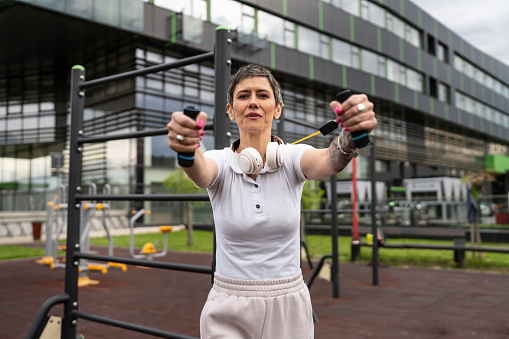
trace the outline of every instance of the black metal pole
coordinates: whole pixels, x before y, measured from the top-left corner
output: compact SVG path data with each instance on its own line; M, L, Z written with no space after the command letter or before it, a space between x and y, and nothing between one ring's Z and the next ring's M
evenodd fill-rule
M210 197L206 194L137 194L111 195L105 194L101 195L97 194L96 195L88 194L77 194L75 197L75 201L79 202L80 201L106 200L111 201L208 201Z
M71 108L70 140L69 157L69 185L67 235L67 245L65 275L65 293L70 297L64 304L64 318L62 322L62 336L65 338L76 338L76 319L73 319L71 312L77 309L78 303L78 273L79 264L75 266L74 259L74 254L80 250L79 240L80 210L79 202L75 200L75 196L80 193L82 184L82 150L77 141L82 130L84 102L85 90L80 90L80 86L85 80L85 68L81 66L77 65L72 67L71 76L71 92L70 96Z
M230 30L226 27L220 26L216 28L215 37L214 55L215 77L215 108L213 121L214 131L214 149L222 149L230 144L230 139L231 135L230 128L230 121L226 112L227 98L227 90L229 85L231 74L231 47L232 41L230 37ZM216 261L216 235L214 226L213 231L213 252L211 280L213 284Z
M215 99L214 126L214 145L215 149L222 149L230 144L230 138L231 134L230 129L230 121L226 113L227 97L227 90L231 75L231 46L232 42L229 29L223 26L219 26L216 30L215 56L214 60L215 70Z
M43 322L45 317L47 317L47 314L53 306L64 303L69 300L69 297L66 293L61 295L53 296L45 301L38 311L29 329L25 335L24 339L35 339L39 338L38 333L39 329L39 325Z
M93 314L78 311L74 311L72 316L79 318L87 320L94 322L125 329L163 338L178 339L198 339L198 338L176 333L153 328L120 320L105 317Z
M373 285L378 285L378 220L377 209L376 186L375 163L375 137L376 136L372 135L371 142L372 143L370 153L370 168L371 190L371 208L372 230L373 237L372 256L372 281Z
M161 64L136 70L126 72L84 82L80 83L79 88L82 89L117 81L158 72L180 67L193 64L204 61L210 60L214 55L214 51L190 57L183 59L170 63Z
M333 298L339 298L339 273L338 242L337 207L337 199L336 174L329 177L331 186L330 190L331 198L331 223L332 257L331 279L333 292L332 295Z
M187 272L207 274L211 274L211 268L208 266L178 263L149 260L136 259L124 257L118 257L106 255L102 255L80 252L75 254L74 261L81 259L86 259L96 261L111 262L154 268L166 269L171 270Z
M77 140L79 145L89 143L98 143L108 141L125 139L130 138L135 138L165 135L168 133L168 129L165 126L164 128L145 130L123 133L119 133L107 135L100 136L82 137ZM211 123L205 125L204 130L213 130L213 126Z

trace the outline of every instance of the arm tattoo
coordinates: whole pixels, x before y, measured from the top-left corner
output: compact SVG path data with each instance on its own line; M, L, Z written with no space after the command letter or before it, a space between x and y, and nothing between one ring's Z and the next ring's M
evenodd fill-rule
M357 154L357 150L354 145L350 133L342 132L339 137L334 139L331 143L329 147L329 153L331 160L331 166L338 172L342 171L348 164ZM340 141L342 152L338 146L338 142Z

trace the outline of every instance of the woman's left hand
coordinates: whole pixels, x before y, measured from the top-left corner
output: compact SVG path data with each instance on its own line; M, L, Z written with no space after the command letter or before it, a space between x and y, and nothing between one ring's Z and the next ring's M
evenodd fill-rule
M345 101L342 104L335 100L330 103L330 107L337 114L337 122L347 131L353 132L362 130L367 131L367 133L371 132L377 125L377 120L375 116L374 107L373 103L369 101L368 97L364 94L357 94L351 96Z

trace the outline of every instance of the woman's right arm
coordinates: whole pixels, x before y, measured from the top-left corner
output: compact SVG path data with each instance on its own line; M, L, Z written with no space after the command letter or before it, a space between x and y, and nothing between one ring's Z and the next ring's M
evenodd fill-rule
M181 112L173 112L171 121L167 124L168 130L169 146L173 151L184 153L191 152L195 152L193 167L182 167L188 176L199 188L208 188L218 174L218 167L216 162L212 159L204 157L203 152L199 148L201 139L204 134L203 130L208 115L204 112L200 112L195 121ZM177 141L177 134L184 137L183 141Z

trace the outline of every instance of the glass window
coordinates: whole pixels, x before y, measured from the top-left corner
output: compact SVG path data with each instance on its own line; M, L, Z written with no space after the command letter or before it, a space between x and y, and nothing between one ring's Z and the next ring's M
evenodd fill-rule
M340 64L348 66L352 65L351 64L351 45L345 42L336 39L332 39L332 60L337 63Z
M230 0L215 0L210 2L211 6L211 21L216 24L226 26L233 30L239 28L241 21L242 15L241 4L238 2ZM229 9L226 11L225 9Z
M439 101L447 103L449 103L449 88L446 84L440 83L439 82L438 89L438 97Z
M385 78L387 76L386 73L386 58L382 56L378 55L377 56L377 74L380 76Z
M34 178L42 178L46 176L46 172L48 169L47 167L48 163L47 161L49 157L39 157L31 160L31 177Z
M9 118L8 121L7 126L8 130L14 131L15 130L21 130L22 126L22 119L20 118Z
M203 40L203 23L202 19L197 18L187 15L183 15L182 20L182 39L186 41L193 42L199 44L201 44Z
M298 50L307 53L317 56L320 56L320 46L319 33L316 31L300 26L298 26L298 30L297 34L298 38Z
M3 168L1 172L0 170L0 174L4 182L13 181L15 180L15 159L13 158L2 158L3 160Z
M464 70L463 70L466 75L472 78L474 77L474 74L473 67L470 63L466 62L464 62Z
M254 33L255 29L255 12L254 8L249 6L243 5L242 8L242 16L240 29L242 32L249 33Z
M151 51L146 51L146 61L149 62L153 63L158 64L163 62L163 57L160 53L156 53Z
M23 112L24 114L29 113L37 113L38 111L38 104L36 103L25 103L23 106Z
M172 10L172 11L185 14L192 17L197 18L204 20L207 18L207 5L206 0L183 0L175 1L159 0L155 0L154 3L156 6Z
M409 25L406 25L406 34L405 38L408 42L416 47L420 47L421 45L420 40L421 42L420 35L420 34L418 30L414 28Z
M163 88L163 83L162 81L157 79L147 78L146 81L147 88L155 89L158 90L162 90Z
M285 31L284 20L276 16L267 13L262 11L258 11L258 25L257 27L258 31L258 35L261 39L266 37L269 40L281 45L284 45L284 33Z
M325 34L320 34L320 57L321 57L328 60L330 59L330 55L329 50L330 52L329 43L330 37Z
M411 69L407 69L407 82L408 80L407 86L415 91L422 92L422 74Z
M351 46L350 52L351 50L350 59L350 63L351 67L359 69L359 48L355 46Z
M164 88L165 92L177 95L179 96L182 95L182 86L183 85L174 83L168 82L167 81L164 85Z
M292 48L296 48L295 43L295 27L296 25L292 22L288 21L284 21L284 45L287 47Z
M493 89L493 83L494 79L488 75L485 76L485 81L486 87L490 88L488 89Z
M21 107L22 109L22 107L20 103L16 101L17 102L10 102L8 108L8 114L17 114L22 112Z
M494 80L494 90L498 93L500 94L501 92L501 84L498 80Z
M40 117L40 128L51 128L55 126L55 116L50 116L46 115Z
M359 16L359 0L340 0L339 3L339 7L348 12L356 16Z
M403 39L405 38L405 26L404 22L395 16L388 12L387 13L387 28L396 35Z
M463 61L458 55L454 55L454 65L455 69L461 72L463 71Z
M199 96L199 92L198 88L195 87L196 85L191 86L187 85L184 88L184 95L196 98Z
M67 0L67 6L68 12L78 16L88 18L92 18L93 0Z
M136 0L131 0L127 1L123 0L120 3L120 25L123 27L129 28L140 32L143 28L143 2Z
M376 5L366 0L362 0L361 5L362 3L362 18L380 27L385 27L385 10L379 6Z
M39 5L43 6L48 7L54 10L64 11L65 9L65 0L38 0L37 3Z
M108 1L95 1L94 8L94 19L97 21L112 25L119 25L119 0L110 0Z
M30 177L30 161L29 159L21 158L17 158L16 161L16 181L25 180Z
M200 98L205 101L214 101L215 95L214 91L202 88L200 91Z
M482 71L479 68L475 67L474 68L474 76L475 80L482 84L484 84L484 75Z
M38 118L33 116L31 117L25 117L24 120L24 129L35 129L37 128Z
M378 65L377 64L377 54L374 53L367 50L361 50L362 64L361 63L362 70L372 74L377 74Z
M485 119L487 119L489 121L493 121L494 117L493 119L493 109L489 108L491 107L486 106L485 113Z
M163 98L158 96L150 95L146 95L145 98L145 106L147 109L162 110L163 110Z
M445 59L445 53L444 46L442 44L438 43L437 46L437 51L436 56L437 54L437 59L444 61Z

